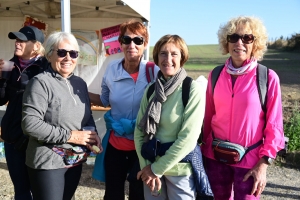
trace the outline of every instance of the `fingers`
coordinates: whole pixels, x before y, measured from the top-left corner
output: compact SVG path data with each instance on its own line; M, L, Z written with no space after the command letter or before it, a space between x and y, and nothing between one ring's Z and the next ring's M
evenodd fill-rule
M243 181L243 182L247 181L249 177L253 175L253 172L251 170L244 176Z
M153 180L152 178L151 182L150 180L148 184L147 184L150 189L150 191L154 191L156 183L154 178Z
M155 180L155 183L157 187L157 190L160 190L162 185L161 182L160 178L157 177Z
M257 184L256 190L254 195L257 197L258 196L262 193L265 187L265 185L263 184L259 184L258 186Z
M140 179L143 172L141 171L140 170L137 174L137 180L139 180Z

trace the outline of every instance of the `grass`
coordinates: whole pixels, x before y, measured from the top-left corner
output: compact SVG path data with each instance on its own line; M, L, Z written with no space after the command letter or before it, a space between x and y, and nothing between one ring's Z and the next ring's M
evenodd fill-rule
M291 116L288 121L284 124L284 130L285 134L289 139L288 145L288 149L292 151L296 150L300 150L300 111L298 103L295 103L294 107L293 107Z
M288 84L300 84L300 57L299 52L287 52L273 49L269 49L264 56L264 59L260 63L274 70L278 73L281 83ZM229 54L225 55L222 55L219 49L219 45L188 45L189 53L189 59L185 65L184 64L185 69L189 70L193 70L210 71L216 66L223 64L229 56ZM152 53L153 47L150 47L150 60L154 61L152 60ZM286 74L290 76L288 79L285 78ZM293 71L293 73L290 72Z

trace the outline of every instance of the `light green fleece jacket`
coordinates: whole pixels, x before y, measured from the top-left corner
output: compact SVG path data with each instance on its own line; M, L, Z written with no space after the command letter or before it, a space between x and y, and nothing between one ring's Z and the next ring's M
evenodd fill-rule
M183 158L195 148L201 129L204 115L205 103L205 88L195 81L192 81L188 103L185 108L182 101L182 84L170 95L168 96L166 101L162 105L161 116L157 133L155 135L156 138L162 142L160 143L174 142L172 146L166 151L165 155L161 157L157 157L155 162L151 166L153 173L157 175L181 176L190 175L192 172L190 163L179 163ZM136 122L136 126L134 134L135 147L138 155L141 168L142 169L147 165L152 163L148 160L144 159L141 154L141 148L144 138L144 133L139 129L138 125L140 121L145 113L148 103L147 94L149 87L146 90L142 99ZM154 94L153 92L149 100L153 98Z

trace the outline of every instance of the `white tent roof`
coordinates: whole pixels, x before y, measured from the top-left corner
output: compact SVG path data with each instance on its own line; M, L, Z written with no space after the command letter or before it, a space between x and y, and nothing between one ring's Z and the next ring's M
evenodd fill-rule
M150 0L86 0L70 0L71 8L71 18L140 18L144 21L150 21ZM20 16L29 15L34 17L51 18L58 19L56 18L61 18L61 7L60 3L64 1L56 0L31 0L27 1L21 0L0 0L0 17L16 17Z

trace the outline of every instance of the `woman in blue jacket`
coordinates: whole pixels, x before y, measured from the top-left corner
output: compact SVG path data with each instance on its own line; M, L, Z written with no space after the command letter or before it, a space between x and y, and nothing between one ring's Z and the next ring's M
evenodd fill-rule
M105 182L105 200L124 200L124 186L128 172L132 170L135 165L138 161L133 139L133 135L135 124L135 120L140 106L140 102L148 82L146 74L146 68L147 62L143 60L143 54L148 42L148 35L147 28L140 22L131 20L121 24L120 29L119 42L124 54L124 58L113 61L108 66L102 81L102 90L100 95L90 93L91 102L96 105L99 105L104 107L111 106L111 110L106 113L104 117L106 122L107 131L102 143L104 148L106 143L108 143L106 148L103 153L105 158L103 163L103 155L98 155L96 159L93 177L98 180ZM139 200L144 199L143 192L143 182L136 179L130 181L129 192L129 199L134 200ZM158 71L158 67L154 65L154 72L152 75L153 79ZM101 171L104 166L105 172L105 177Z

